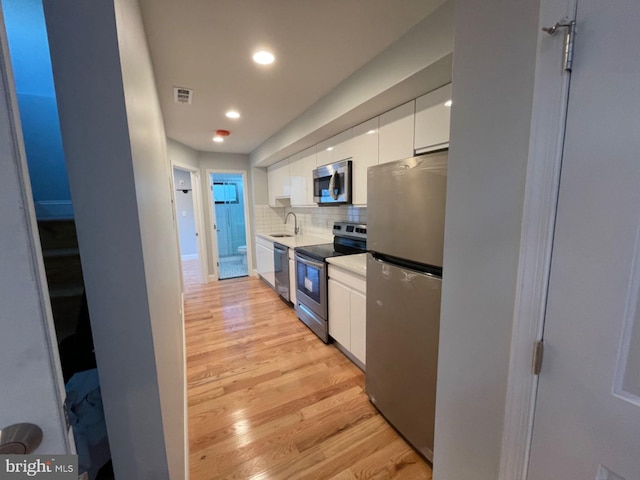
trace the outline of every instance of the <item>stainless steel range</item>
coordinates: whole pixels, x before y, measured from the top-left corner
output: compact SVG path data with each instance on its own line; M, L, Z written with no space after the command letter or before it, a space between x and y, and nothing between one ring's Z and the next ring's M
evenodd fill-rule
M328 299L327 266L326 259L332 257L366 252L366 225L344 222L335 222L333 229L334 237L334 242L332 243L295 248L296 272L296 310L298 318L304 323L325 343L329 343L328 326Z

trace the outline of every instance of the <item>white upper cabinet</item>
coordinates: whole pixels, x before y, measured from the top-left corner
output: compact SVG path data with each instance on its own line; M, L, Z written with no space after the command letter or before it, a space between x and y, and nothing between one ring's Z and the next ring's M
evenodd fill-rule
M313 198L313 171L316 167L316 147L314 146L301 152L298 158L290 163L290 180L291 206L311 206L315 205Z
M320 166L340 161L352 157L352 145L353 129L349 129L322 142L317 145L317 166Z
M442 87L416 99L415 124L415 135L414 148L417 153L422 153L441 148L447 147L449 142L450 120L450 103L446 103L452 99L452 87L450 83Z
M450 104L452 87L450 83L431 92L332 137L268 168L268 180L269 202L271 206L289 205L299 207L316 206L313 197L313 170L317 167L352 158L352 205L367 206L367 171L369 167L376 165L412 157L417 154L448 147L450 126Z
M329 278L328 281L328 299L329 297L328 313L330 321L328 326L330 336L350 351L351 338L350 301L351 295L351 291L348 287L341 283Z
M355 205L367 205L367 171L368 167L378 164L378 148L379 137L378 128L380 118L376 117L353 128L352 155L353 162L352 169L352 203Z
M290 174L289 169L290 159L288 158L268 167L267 172L268 187L269 201L269 205L274 206L279 206L277 200L284 197L286 198L290 197ZM290 158L295 158L298 156L296 155Z
M415 101L411 101L383 114L379 118L379 162L380 164L408 158L413 156L414 132Z

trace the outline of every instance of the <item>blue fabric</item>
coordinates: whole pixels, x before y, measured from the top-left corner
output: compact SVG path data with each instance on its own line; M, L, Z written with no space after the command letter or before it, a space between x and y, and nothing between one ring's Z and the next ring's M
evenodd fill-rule
M89 479L94 479L98 471L110 458L110 453L97 368L74 374L66 385L67 397L67 404L69 408L69 419L73 430L78 456L79 472L89 472Z

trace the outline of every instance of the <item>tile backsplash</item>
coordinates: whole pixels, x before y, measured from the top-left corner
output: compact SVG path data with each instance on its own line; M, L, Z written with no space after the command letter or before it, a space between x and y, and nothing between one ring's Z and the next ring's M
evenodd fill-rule
M292 207L271 207L267 205L254 205L255 219L255 233L294 233L294 221L291 217L285 226L284 221L288 212L296 213L300 234L333 240L332 228L335 221L348 221L366 224L366 207L341 206L333 207L310 207L306 208Z

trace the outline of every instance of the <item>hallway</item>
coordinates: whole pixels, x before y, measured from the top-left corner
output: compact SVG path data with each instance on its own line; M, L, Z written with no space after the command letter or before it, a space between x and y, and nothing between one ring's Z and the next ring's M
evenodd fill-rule
M372 478L431 479L431 469L387 424L371 405L363 391L364 374L332 346L324 345L297 319L293 310L285 304L260 280L252 277L204 284L197 283L197 268L185 266L185 299L191 480L208 480L220 478L257 479L347 479Z

